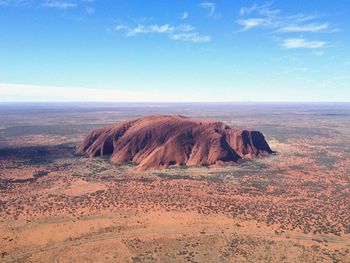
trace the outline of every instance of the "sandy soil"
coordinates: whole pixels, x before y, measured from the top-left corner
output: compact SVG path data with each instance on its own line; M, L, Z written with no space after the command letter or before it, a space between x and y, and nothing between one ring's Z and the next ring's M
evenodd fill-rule
M89 121L96 128L126 117L124 109L88 112L84 114L64 111L38 116L19 112L1 116L0 142L4 145L0 149L0 262L350 262L350 118L350 111L328 108L302 110L294 108L276 108L260 110L258 117L249 110L231 110L162 109L162 113L168 110L180 114L186 114L196 117L220 118L231 126L245 128L249 126L263 131L270 145L278 154L226 167L203 167L167 169L136 172L133 166L122 166L113 164L106 158L86 158L73 155L76 146L91 127L83 124ZM74 120L76 127L70 122L68 126L63 126L67 119ZM144 108L141 113L155 113L149 109ZM15 115L15 121L9 119Z

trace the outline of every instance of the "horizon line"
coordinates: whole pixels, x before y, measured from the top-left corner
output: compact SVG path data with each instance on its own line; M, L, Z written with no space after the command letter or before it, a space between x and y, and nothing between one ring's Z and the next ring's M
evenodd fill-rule
M300 101L296 100L290 101L254 101L256 100L248 101L76 101L72 100L62 101L59 100L55 101L22 101L18 100L8 101L1 101L0 99L0 104L34 104L32 103L41 104L56 104L63 103L61 104L75 103L80 104L95 103L99 104L116 103L125 104L129 103L138 104L149 104L153 103L162 104L183 104L187 103L196 104L218 104L233 103L231 104L238 103L242 104L257 103L257 104L264 103L293 103L291 104L299 103L322 104L329 104L336 103L334 104L343 103L350 103L350 101Z
M346 97L324 98L313 98L309 96L296 98L289 98L284 96L279 98L270 98L270 96L255 96L251 97L243 92L234 98L228 98L224 96L218 96L214 93L202 94L171 94L165 89L162 93L130 90L126 89L99 88L95 88L60 86L47 86L27 84L2 83L0 80L0 103L212 103L252 103L341 103L349 103L350 99Z

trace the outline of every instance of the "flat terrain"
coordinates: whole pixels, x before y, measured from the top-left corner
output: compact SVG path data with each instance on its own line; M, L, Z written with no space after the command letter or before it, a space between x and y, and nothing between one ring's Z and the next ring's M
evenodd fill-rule
M131 104L79 104L75 105L65 104L1 104L0 109L0 262L350 262L350 104ZM272 149L278 152L274 155L223 168L194 167L136 172L133 165L114 165L106 158L88 158L76 156L75 149L89 130L131 118L150 114L180 114L196 118L209 118L223 121L232 127L256 129L264 133Z

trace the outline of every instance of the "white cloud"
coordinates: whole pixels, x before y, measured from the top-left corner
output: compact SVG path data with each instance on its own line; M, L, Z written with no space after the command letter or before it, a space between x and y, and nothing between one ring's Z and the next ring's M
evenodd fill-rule
M256 10L257 6L257 4L252 5L254 6L248 7L241 7L239 13L242 16L249 14L252 12Z
M157 24L146 26L140 24L133 28L123 27L118 29L116 30L126 29L127 31L126 35L129 36L134 36L138 34L153 33L168 33L173 32L175 28L169 25L170 24L158 25Z
M189 32L195 30L195 27L192 26L187 24L182 24L184 25L180 25L176 27L177 32L178 31L185 32Z
M150 26L150 30L151 32L160 33L165 33L172 32L174 29L175 28L167 24L164 25L160 25L162 26L156 25L152 25Z
M198 33L181 33L177 34L174 34L169 37L174 40L185 41L190 41L196 43L206 42L210 42L211 41L211 37L207 35L201 35Z
M328 29L329 28L329 24L325 23L321 24L316 23L313 23L309 24L299 25L295 24L287 25L279 29L279 31L284 32L316 32Z
M294 37L292 34L299 33L308 34L324 32L331 33L339 32L339 29L334 27L329 23L325 22L318 22L319 16L300 13L286 16L282 14L281 10L272 8L272 3L266 3L268 4L259 5L255 4L249 7L242 7L239 11L238 17L236 23L242 27L238 32L242 32L258 28L269 30L273 35L273 39L277 40L280 39L276 34L288 34L292 37L282 40L282 46L288 49L305 48L314 49L318 49L322 48L326 45L326 41L320 40L316 40L310 41L301 36ZM315 53L315 55L324 55L321 51ZM332 43L327 43L327 47L331 47Z
M68 87L46 86L28 85L12 84L0 83L0 101L5 102L15 101L19 102L32 101L40 102L49 101L75 101L79 102L86 101L118 101L123 102L127 101L138 102L154 102L181 101L185 98L172 94L153 94L149 92L146 93L142 92L134 92L111 89L84 88L78 87Z
M145 27L144 25L139 25L133 28L126 28L127 32L126 35L129 36L133 36L141 33L145 33L149 32Z
M0 6L21 6L30 4L31 1L29 0L0 0Z
M268 25L269 23L266 19L260 18L250 18L248 19L240 19L236 22L239 24L243 26L243 28L239 31L245 31L255 27L263 26L264 25Z
M212 2L204 2L200 4L200 7L204 8L209 10L209 16L214 16L216 8L216 4Z
M44 5L42 6L50 8L65 9L73 8L77 6L77 4L69 2L55 1L49 1L42 4Z
M63 9L67 9L74 8L78 6L78 1L76 0L44 0L40 1L30 0L0 0L0 6L13 6L17 7L30 6L41 7L50 8ZM92 2L95 0L80 0L83 2Z
M279 9L272 9L270 8L272 4L270 3L266 3L262 5L260 5L254 4L253 6L249 7L242 7L239 12L240 16L244 16L253 13L265 16L274 16L281 12L280 11Z
M310 41L303 38L289 38L284 40L283 41L282 46L288 49L307 48L312 49L316 49L321 48L325 46L326 42L322 41Z
M270 4L260 5L256 4L250 7L242 7L239 12L239 19L236 20L237 23L242 26L241 31L246 31L253 28L260 27L271 27L273 28L278 26L281 22L277 15L279 14L280 10L276 9L271 9Z
M119 30L123 30L127 29L127 26L123 24L119 24L115 26L115 29L119 31Z
M189 14L188 12L184 12L180 17L181 20L184 20L188 18Z
M160 25L155 24L153 25L147 25L139 24L135 27L131 27L123 24L119 24L114 28L119 31L124 31L127 37L136 36L142 34L163 34L168 36L170 40L188 41L196 43L209 42L211 41L211 37L209 35L205 35L195 32L196 28L190 25L186 24L179 25L177 26L173 26L168 24Z
M256 4L250 7L242 7L239 11L239 17L235 22L244 27L239 31L245 31L252 28L259 27L263 27L277 30L277 32L293 33L294 32L309 33L323 31L332 32L336 32L340 29L332 28L329 23L325 23L309 22L315 20L319 17L302 14L297 14L288 16L284 16L281 14L281 10L272 8L270 3L262 5Z

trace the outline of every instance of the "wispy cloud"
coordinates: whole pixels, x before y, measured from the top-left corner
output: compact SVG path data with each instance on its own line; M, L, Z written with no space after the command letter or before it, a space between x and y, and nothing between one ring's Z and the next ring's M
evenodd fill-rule
M130 28L123 25L119 25L115 28L118 30L122 30L126 29L127 33L126 32L126 36L135 36L139 34L154 33L161 33L159 34L165 33L169 33L174 31L174 27L170 26L169 24L159 25L156 24L147 26L139 24L136 27Z
M240 32L248 31L248 30L261 28L266 30L270 30L272 34L288 34L292 36L282 40L282 47L289 49L303 48L318 49L329 46L326 41L318 40L307 40L307 38L293 35L293 34L298 33L309 34L323 32L334 33L340 30L333 27L329 23L316 21L320 19L320 17L316 15L309 15L300 13L291 15L284 15L280 9L273 8L272 3L266 3L261 5L255 4L249 7L242 7L239 11L238 17L236 23L241 26ZM280 38L275 36L275 40Z
M21 6L30 4L31 1L29 0L0 0L0 6Z
M247 19L241 19L237 20L237 23L243 26L241 30L239 31L245 31L255 27L263 26L264 25L268 25L269 23L269 21L265 19L261 18L251 18Z
M322 41L313 41L307 40L303 38L290 38L283 40L282 46L285 48L290 49L304 48L315 49L322 48L325 46L326 42Z
M292 15L283 15L280 9L274 9L271 3L267 3L262 5L258 5L256 4L250 7L242 7L239 11L239 18L235 21L240 25L244 27L239 31L245 31L252 28L260 27L264 27L272 29L278 32L284 32L288 33L299 32L310 33L314 32L325 31L334 32L334 30L329 23L319 23L314 21L320 17L313 15L298 14Z
M304 25L293 24L287 25L279 29L280 32L317 32L325 30L329 28L329 24L325 23L320 24L318 23L313 23L309 24L302 24Z
M184 32L188 32L196 30L194 29L196 28L192 26L187 24L183 24L181 25L180 25L176 27L176 31Z
M82 4L89 5L93 4L96 0L39 0L0 0L0 6L12 6L21 7L30 6L41 7L50 8L63 9L67 9L77 7L81 5ZM90 6L87 6L83 9L86 13L91 14L95 12L94 8Z
M212 2L201 2L199 6L208 10L209 12L209 16L211 16L211 17L215 15L216 8L216 4Z
M178 34L174 34L169 37L174 40L185 41L190 41L196 43L206 42L210 42L211 41L211 37L207 35L201 35L198 33L182 33Z
M80 6L83 8L81 10L88 14L92 14L95 12L95 8L90 5L96 0L43 0L39 1L33 0L0 0L0 6L24 7L31 6L31 7L44 8L48 8L66 10L76 8Z
M216 6L216 4L212 2L204 2L200 4L200 7L204 8L209 10L209 16L213 16L215 12Z
M123 24L119 24L115 26L115 30L120 31L121 30L125 30L129 28L125 25Z
M44 5L42 6L50 8L65 9L73 8L77 6L77 5L78 4L69 2L55 1L48 1L42 4Z
M271 9L271 3L266 3L261 5L255 4L249 7L242 7L239 12L240 16L242 16L249 15L253 13L265 16L274 16L281 12L280 11L279 9Z
M184 14L183 12L179 18L182 20L184 20L188 18L189 14L188 12L184 12Z
M156 24L149 25L139 24L133 27L123 24L119 24L115 26L115 30L120 31L124 31L127 37L133 37L142 34L163 34L168 36L170 40L189 41L196 43L207 42L211 41L211 37L207 35L203 35L198 32L196 32L196 28L192 26L187 24L183 24L175 26L168 24L164 24L160 25Z

